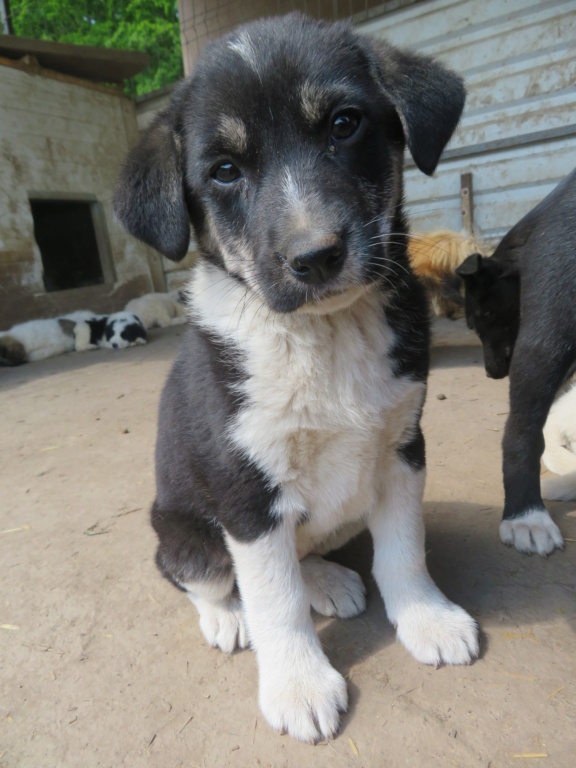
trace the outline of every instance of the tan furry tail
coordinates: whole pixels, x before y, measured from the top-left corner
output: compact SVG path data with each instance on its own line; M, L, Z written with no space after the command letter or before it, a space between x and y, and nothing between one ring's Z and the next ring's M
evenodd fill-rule
M408 253L411 265L418 276L429 276L439 278L446 274L454 273L455 269L471 254L477 252L485 254L486 250L485 246L473 236L460 234L449 230L438 230L428 233L411 233L408 242Z
M477 252L484 253L486 250L480 242L472 236L443 229L427 233L411 233L408 242L408 255L413 271L425 286L435 315L455 318L464 314L463 280L456 274L456 270L468 256Z

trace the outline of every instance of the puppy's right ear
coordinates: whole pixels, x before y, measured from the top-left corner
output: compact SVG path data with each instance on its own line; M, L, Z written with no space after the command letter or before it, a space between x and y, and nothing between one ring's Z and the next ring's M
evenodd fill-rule
M480 253L475 253L468 256L455 270L456 274L463 278L477 276L482 267L482 257Z
M513 261L507 261L501 260L497 257L485 257L478 253L476 253L467 257L461 265L454 271L469 284L486 285L493 283L497 280L503 278L518 278L519 272L517 264Z
M464 107L466 92L462 78L431 58L398 49L382 40L366 37L363 41L364 46L368 45L376 79L382 90L392 102L400 120L408 148L418 168L427 175L432 175L447 143L455 130Z
M171 260L180 261L188 251L190 239L190 223L184 195L182 150L180 138L175 130L175 106L160 113L146 131L139 143L129 154L123 166L114 198L115 214L123 225L131 234L153 247Z

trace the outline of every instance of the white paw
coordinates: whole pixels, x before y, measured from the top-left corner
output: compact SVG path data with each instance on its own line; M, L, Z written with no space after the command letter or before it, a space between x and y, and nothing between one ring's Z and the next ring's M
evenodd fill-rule
M199 625L206 640L211 646L220 648L224 653L232 653L236 647L243 648L247 647L248 641L245 622L241 602L236 598L229 598L218 602L214 602L198 597L192 593L188 592L188 596L197 608L199 615Z
M504 544L514 547L521 552L528 554L537 553L543 556L550 554L557 548L562 550L564 545L562 534L546 510L532 510L520 517L508 520L502 520L499 531L501 540Z
M301 570L307 593L308 598L313 609L324 616L336 616L342 618L350 618L363 612L366 606L364 585L359 575L354 571L331 561L327 561L317 555L313 555L305 558L301 563Z
M260 668L260 690L259 699L262 712L270 725L275 729L302 741L311 743L333 737L338 730L341 713L347 710L347 693L345 680L330 664L322 652L318 650L313 655L305 651L304 658L298 658L298 653L290 654L290 658L279 659L276 664L263 664Z
M477 624L463 609L447 600L439 591L431 600L412 603L401 611L397 624L397 637L416 659L423 663L437 666L441 663L452 664L468 664L478 656L479 650Z

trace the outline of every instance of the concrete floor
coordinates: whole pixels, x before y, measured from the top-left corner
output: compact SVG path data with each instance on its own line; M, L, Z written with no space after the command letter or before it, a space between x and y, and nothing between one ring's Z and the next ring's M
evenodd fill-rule
M446 594L476 616L482 631L482 657L470 667L431 669L419 664L397 643L370 575L371 544L363 535L336 556L362 573L368 587L368 610L353 621L316 619L328 658L348 679L350 706L337 739L311 747L272 732L258 711L255 658L248 650L227 657L205 644L191 603L158 575L153 562L155 539L148 522L148 510L154 494L153 460L158 396L183 332L181 327L153 332L147 347L69 355L15 369L0 369L1 432L0 513L1 588L0 617L0 766L14 768L150 766L192 768L338 766L391 767L539 765L567 768L576 765L576 504L553 504L551 510L567 541L565 551L545 559L523 556L502 546L497 536L502 504L500 445L507 409L507 382L486 379L479 344L461 321L438 323L424 424L428 457L426 502L427 546L430 571Z

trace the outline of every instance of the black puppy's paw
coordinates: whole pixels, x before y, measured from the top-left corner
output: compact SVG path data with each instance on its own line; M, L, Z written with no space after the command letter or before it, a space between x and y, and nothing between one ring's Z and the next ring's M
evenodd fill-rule
M504 544L515 547L519 551L526 554L536 553L542 556L546 556L552 553L556 548L563 549L564 543L561 532L550 516L548 510L530 510L520 517L502 520L500 527L500 538Z

